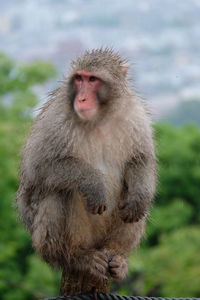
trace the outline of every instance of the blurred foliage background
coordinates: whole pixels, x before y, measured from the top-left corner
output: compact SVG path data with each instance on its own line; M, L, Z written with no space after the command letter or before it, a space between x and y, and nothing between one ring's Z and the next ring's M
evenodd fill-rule
M166 123L156 123L155 132L157 148L159 179L158 190L154 206L147 225L147 232L140 248L129 256L129 276L123 283L112 283L112 291L120 294L174 297L200 297L200 286L199 282L200 274L200 218L199 214L200 208L200 128L193 124L175 127ZM60 276L59 271L53 270L36 255L32 247L30 237L24 229L18 218L14 200L18 184L18 174L21 150L32 120L33 109L38 102L34 87L39 85L54 77L56 72L51 64L39 61L28 65L18 65L4 54L0 54L0 299L7 300L33 300L55 295L59 293L59 284ZM175 124L181 124L180 120Z

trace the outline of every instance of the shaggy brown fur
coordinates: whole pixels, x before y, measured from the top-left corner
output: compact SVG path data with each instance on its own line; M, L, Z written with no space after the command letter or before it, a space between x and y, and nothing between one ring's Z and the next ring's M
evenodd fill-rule
M26 227L30 232L35 249L44 259L52 265L59 265L63 271L62 286L61 290L62 294L70 294L78 292L85 292L95 287L100 291L109 291L109 277L119 280L123 279L127 273L127 267L126 258L129 252L138 245L144 232L146 217L154 195L156 179L154 146L150 118L141 100L129 86L127 78L128 65L119 55L108 49L101 49L88 52L72 64L71 70L63 85L50 95L50 99L44 106L36 118L32 129L24 148L21 166L20 183L17 198L19 213ZM93 122L81 121L73 109L73 101L76 93L73 84L73 74L78 70L95 71L102 80L102 85L98 92L98 116Z

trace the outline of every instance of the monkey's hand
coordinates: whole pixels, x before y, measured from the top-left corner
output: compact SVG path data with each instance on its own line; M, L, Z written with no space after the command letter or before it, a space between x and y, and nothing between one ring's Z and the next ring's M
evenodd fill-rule
M125 258L119 255L115 255L110 259L109 264L109 272L112 277L116 280L123 280L126 276L128 272L128 268L127 263Z
M145 216L146 212L146 210L145 203L141 200L143 199L136 199L138 198L131 195L129 193L126 198L120 201L120 202L118 205L120 218L126 223L138 222L141 218Z
M107 207L106 200L106 194L104 185L100 182L97 183L89 185L83 190L81 192L85 200L87 211L93 214L101 214L105 211Z

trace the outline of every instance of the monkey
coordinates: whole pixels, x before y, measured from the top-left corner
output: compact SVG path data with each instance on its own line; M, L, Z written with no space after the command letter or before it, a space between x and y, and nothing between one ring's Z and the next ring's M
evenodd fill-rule
M32 239L33 246L43 259L52 266L57 266L62 269L61 294L66 295L89 292L94 289L101 292L108 292L111 278L115 280L123 280L128 273L127 257L131 250L137 247L145 232L146 220L155 194L156 184L156 159L153 132L150 114L144 102L132 88L129 76L129 63L110 48L101 48L89 50L72 62L69 72L60 87L51 93L48 100L42 107L40 112L36 117L24 147L21 162L19 187L16 198L19 214Z

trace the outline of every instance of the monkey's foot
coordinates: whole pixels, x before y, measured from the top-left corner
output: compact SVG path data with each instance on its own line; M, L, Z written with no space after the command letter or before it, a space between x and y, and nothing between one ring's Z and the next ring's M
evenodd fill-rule
M96 282L101 284L103 286L108 284L108 275L107 277L108 271L108 256L103 252L97 251L92 254L91 261L90 261L88 266L89 272Z
M126 223L138 222L139 220L145 216L145 211L144 204L138 201L131 199L129 197L126 199L123 200L125 201L121 201L118 206L119 210L119 214L121 219Z
M121 256L117 255L114 255L109 263L109 271L111 276L116 280L123 280L126 276L128 272L128 268L127 264L126 259Z

